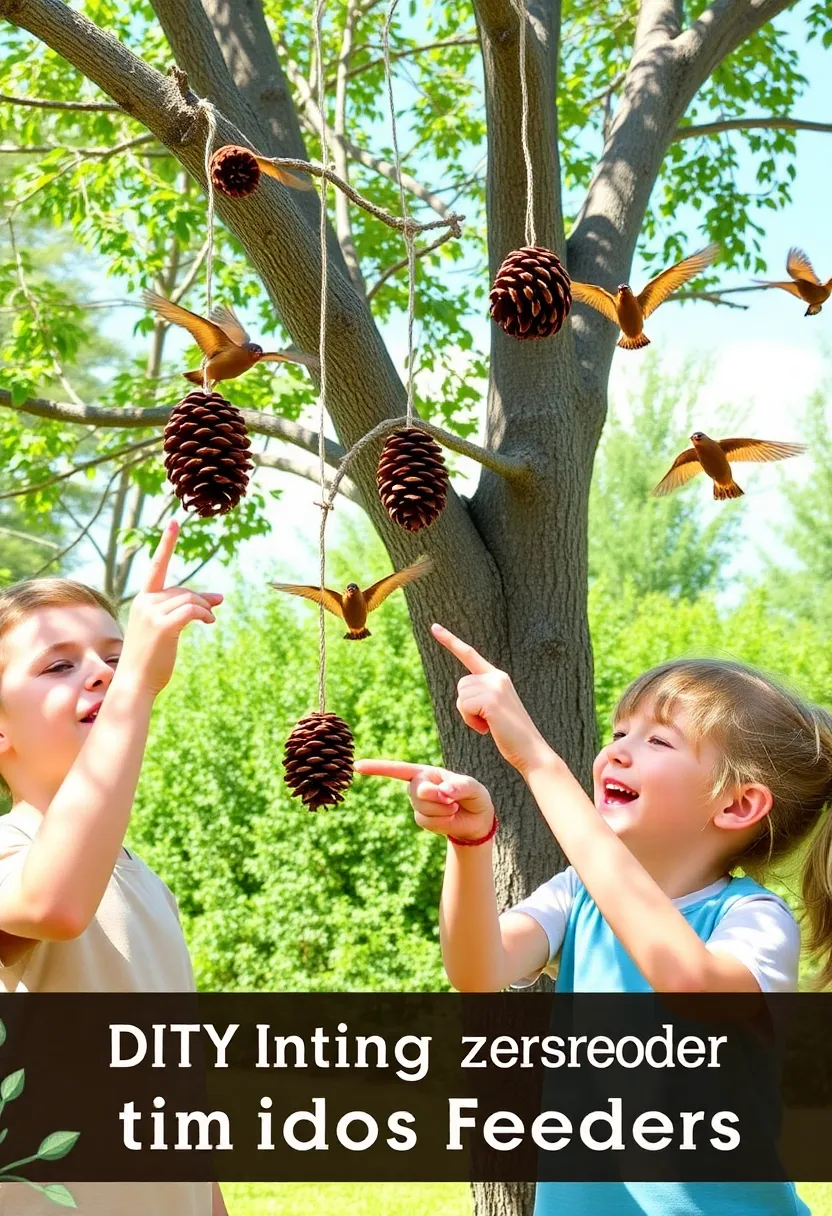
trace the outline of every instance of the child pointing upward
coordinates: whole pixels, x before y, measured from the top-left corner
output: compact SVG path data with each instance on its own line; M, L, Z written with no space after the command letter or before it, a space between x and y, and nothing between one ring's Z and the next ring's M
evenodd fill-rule
M803 891L811 931L809 945L822 962L822 983L832 980L831 817L824 813L832 796L832 719L825 710L804 703L761 674L738 664L699 660L663 664L634 681L615 710L613 740L597 756L593 770L594 800L590 798L533 724L508 676L447 630L434 624L432 634L469 669L458 683L457 708L468 727L491 735L502 756L522 774L571 866L501 916L497 906L491 858L496 816L490 793L474 778L431 766L388 760L360 760L356 771L407 780L417 824L450 839L440 909L440 936L446 972L453 986L463 991L493 991L533 982L543 969L557 967L556 991L768 992L796 990L800 942L798 926L784 901L749 877L731 877L732 868L754 869L762 862L778 860L812 834L805 864ZM540 1183L534 1216L566 1211L572 1216L722 1216L791 1216L804 1209L791 1184L570 1184Z
M32 580L0 592L0 776L12 795L12 811L0 819L0 991L13 992L193 992L192 971L173 896L161 880L123 847L146 743L154 700L171 678L181 631L193 620L211 624L222 595L165 586L179 528L172 522L162 536L142 591L135 597L123 638L113 605L95 590L65 579ZM219 1188L208 1183L137 1183L113 1185L90 1183L71 1186L81 1216L226 1216ZM5 1216L52 1216L54 1204L22 1184L0 1184L0 1212Z

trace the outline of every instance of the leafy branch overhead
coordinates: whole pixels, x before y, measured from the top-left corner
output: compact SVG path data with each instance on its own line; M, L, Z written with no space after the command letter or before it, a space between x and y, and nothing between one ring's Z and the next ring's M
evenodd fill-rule
M137 306L140 287L154 288L199 310L207 221L198 165L202 128L194 129L193 100L164 76L175 57L198 94L209 96L249 143L288 161L319 158L316 79L305 4L264 6L228 60L249 65L236 81L210 28L226 6L159 3L135 14L117 0L71 15L42 0L5 0L0 10L17 24L4 29L0 182L5 208L28 237L0 261L2 387L25 412L0 415L11 492L45 484L21 510L61 510L66 479L91 479L100 492L113 479L95 526L82 539L101 545L107 589L126 595L133 558L165 504L153 445L141 460L123 461L119 436L73 425L59 401L94 410L103 428L117 411L156 428L154 398L173 406L179 387L167 378L169 339L165 325L135 311L136 332L151 337L150 349L137 357L123 341L93 382L76 386L79 368L103 321L87 286L72 275L72 257L39 266L22 247L45 245L55 223L69 230L85 257L96 258L124 295L117 308ZM689 235L676 218L685 202L697 209L709 237L720 241L736 268L763 269L757 253L760 209L788 204L795 141L800 130L824 131L827 125L793 115L805 82L790 38L767 20L786 5L765 0L723 9L693 5L687 30L679 30L673 4L531 5L532 29L547 29L560 44L558 120L564 231L570 232L570 264L584 278L598 205L603 209L612 162L629 143L634 91L648 69L673 79L685 108L652 141L653 193L629 189L626 215L613 216L620 247L591 267L605 281L624 279L641 226L648 260L672 260L689 251ZM481 340L487 282L481 270L486 236L486 116L482 105L481 40L489 51L491 29L511 12L508 2L471 4L457 0L427 5L421 15L392 27L391 61L408 104L402 179L414 217L422 223L462 208L467 218L462 240L431 243L418 260L418 407L421 414L462 437L470 434L488 370ZM385 112L378 7L334 0L323 30L328 134L341 178L379 209L396 214L398 185ZM393 322L406 306L406 267L396 235L337 196L331 237L338 265L380 326ZM295 311L275 300L275 273L245 259L254 229L240 230L233 216L217 230L216 296L257 317L257 329L281 342L298 336L280 326ZM235 404L270 418L263 433L315 451L316 437L296 424L314 400L314 386L301 370L262 368L235 386ZM246 517L188 527L182 549L196 563L215 551L229 561L238 542L267 528L268 474L258 473ZM807 34L828 41L829 2L807 6ZM754 157L756 185L743 193L735 187L740 146ZM379 419L380 402L363 420L334 418L349 443ZM314 476L315 468L265 450L260 464ZM273 218L295 205L311 220L315 197L280 202ZM551 179L548 149L536 159L543 182ZM246 82L275 81L274 97ZM666 64L666 46L679 45L678 63ZM397 392L385 371L382 398ZM359 488L347 485L355 501L366 501ZM85 76L111 95L92 93ZM103 544L102 523L116 543ZM193 54L201 37L209 50Z

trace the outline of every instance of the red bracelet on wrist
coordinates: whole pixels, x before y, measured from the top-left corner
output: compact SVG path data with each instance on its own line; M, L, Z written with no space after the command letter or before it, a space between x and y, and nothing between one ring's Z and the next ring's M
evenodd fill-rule
M499 823L498 818L495 811L492 825L488 833L483 837L473 840L463 840L449 835L447 839L452 843L459 846L477 846L488 842L494 837L498 829Z

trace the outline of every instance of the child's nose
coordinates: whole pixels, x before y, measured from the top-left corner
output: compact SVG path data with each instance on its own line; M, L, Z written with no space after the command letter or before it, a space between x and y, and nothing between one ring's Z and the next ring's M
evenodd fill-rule
M607 754L610 760L616 763L628 766L631 762L631 757L630 752L623 740L614 740L607 746Z
M101 686L108 687L114 673L112 667L96 656L92 662L85 681L85 687L91 690Z

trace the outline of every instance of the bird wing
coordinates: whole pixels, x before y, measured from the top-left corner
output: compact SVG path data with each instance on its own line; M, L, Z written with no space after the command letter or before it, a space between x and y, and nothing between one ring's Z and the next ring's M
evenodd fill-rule
M277 180L286 186L301 191L312 191L315 187L310 178L302 177L274 164L266 158L256 157L259 167L263 173Z
M144 290L143 295L144 303L158 313L170 323L183 327L189 331L206 356L210 358L229 346L229 338L220 326L180 306L150 290Z
M802 299L799 289L796 283L792 281L766 281L754 280L762 287L767 287L780 288L788 292L798 298Z
M703 470L694 448L683 451L676 459L670 469L664 477L652 491L653 496L665 496L677 488L685 484Z
M795 279L804 279L820 286L820 282L805 252L797 247L792 247L787 256L787 272Z
M434 568L434 562L429 556L423 555L412 565L382 579L365 590L364 595L368 613L375 609L395 590L431 572Z
M718 441L730 462L765 462L783 459L801 454L806 451L806 444L796 443L764 441L750 438L733 438Z
M209 315L210 320L220 328L232 342L238 345L242 345L249 341L249 336L236 314L230 307L217 307Z
M700 251L689 256L673 266L661 272L651 280L637 297L645 318L653 312L677 289L709 266L716 258L720 251L719 243L712 243Z
M619 326L615 297L601 287L591 284L583 283L572 280L571 287L573 299L577 300L594 308L617 326Z
M270 584L274 589L306 598L324 606L329 611L339 617L343 616L341 595L326 588L322 592L320 586L288 584L274 582Z
M316 371L320 370L320 359L316 356L290 351L282 352L266 352L260 357L259 362L289 362L301 364L311 369Z

